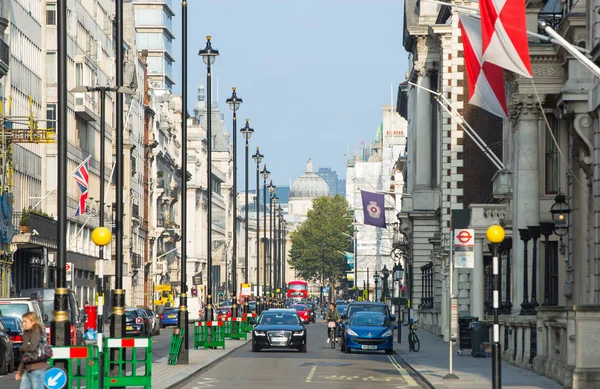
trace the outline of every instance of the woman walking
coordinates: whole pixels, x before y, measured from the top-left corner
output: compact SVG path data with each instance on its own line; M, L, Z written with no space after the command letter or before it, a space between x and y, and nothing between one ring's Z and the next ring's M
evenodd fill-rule
M20 350L22 358L16 374L16 380L21 380L20 389L44 389L44 378L48 365L47 359L37 360L30 362L26 362L26 355L37 354L40 347L40 343L43 343L46 337L45 329L36 313L32 312L28 312L24 314L22 319L25 330L22 337L23 338Z

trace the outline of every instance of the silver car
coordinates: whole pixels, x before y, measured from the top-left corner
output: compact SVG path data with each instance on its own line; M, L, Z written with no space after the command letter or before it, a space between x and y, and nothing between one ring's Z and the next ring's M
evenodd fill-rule
M160 318L158 314L152 310L148 308L144 308L146 309L143 309L146 313L150 320L151 326L151 334L152 336L156 335L160 335Z

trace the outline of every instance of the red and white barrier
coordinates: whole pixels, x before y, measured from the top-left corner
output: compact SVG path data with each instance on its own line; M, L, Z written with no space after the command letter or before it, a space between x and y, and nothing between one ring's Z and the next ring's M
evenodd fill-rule
M137 339L131 338L124 338L120 339L107 339L107 348L130 348L134 347L139 348L145 348L149 347L150 343L148 338L141 338Z
M52 359L87 359L89 355L89 351L88 347L58 347L56 346L52 348L53 355Z
M246 318L244 317L230 317L226 318L226 321L233 322L245 322L246 320Z
M216 327L220 327L224 325L224 322L220 321L207 321L205 322L195 322L195 326L199 326Z

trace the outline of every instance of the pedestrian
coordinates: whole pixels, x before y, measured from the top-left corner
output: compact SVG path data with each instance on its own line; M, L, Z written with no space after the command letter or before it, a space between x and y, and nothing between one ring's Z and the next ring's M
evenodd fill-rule
M44 380L45 374L48 368L48 363L47 359L37 360L28 363L24 362L26 354L39 354L40 342L43 346L46 336L44 327L36 313L32 312L28 312L23 315L22 319L25 330L22 336L22 343L20 348L21 356L21 362L16 372L15 379L21 381L20 385L20 389L45 389Z

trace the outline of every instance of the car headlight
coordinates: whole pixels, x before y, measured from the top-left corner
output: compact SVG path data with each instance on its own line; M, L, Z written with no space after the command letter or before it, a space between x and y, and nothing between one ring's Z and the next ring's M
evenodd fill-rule
M393 336L393 331L390 329L389 329L383 333L382 336L383 337L388 337Z
M293 336L304 336L304 331L295 331L297 332L293 332Z
M358 334L352 330L351 329L347 329L346 332L347 335L354 336L358 336Z
M261 331L256 331L254 332L255 336L266 336L265 332Z

